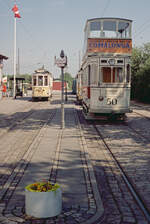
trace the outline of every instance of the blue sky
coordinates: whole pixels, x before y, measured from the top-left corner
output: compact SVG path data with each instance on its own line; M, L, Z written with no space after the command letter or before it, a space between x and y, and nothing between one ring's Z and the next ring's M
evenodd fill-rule
M79 68L79 51L81 56L83 46L84 28L87 19L102 17L114 17L125 18L133 20L133 46L139 46L150 41L150 0L81 0L16 0L21 17L21 19L17 19L17 50L19 47L20 63L20 73L33 73L35 69L36 69L43 65L50 71L52 72L54 77L58 77L60 74L60 69L54 65L54 56L59 57L61 49L63 49L68 58L68 66L67 71L75 76ZM14 4L14 0L0 0L0 25L1 29L0 42L0 53L9 57L8 61L4 61L4 65L3 74L13 74L13 56L14 34L14 18L13 13L11 10Z

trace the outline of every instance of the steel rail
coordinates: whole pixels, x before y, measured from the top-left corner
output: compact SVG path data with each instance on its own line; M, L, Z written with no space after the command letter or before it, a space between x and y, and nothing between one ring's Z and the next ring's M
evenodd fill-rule
M131 182L129 178L126 174L116 158L115 157L111 150L104 139L100 132L96 126L96 125L93 124L94 127L96 131L101 138L107 149L110 153L112 157L115 161L118 167L118 168L120 171L124 180L124 181L128 188L131 193L131 194L140 208L149 222L150 222L150 213L148 209L140 196Z

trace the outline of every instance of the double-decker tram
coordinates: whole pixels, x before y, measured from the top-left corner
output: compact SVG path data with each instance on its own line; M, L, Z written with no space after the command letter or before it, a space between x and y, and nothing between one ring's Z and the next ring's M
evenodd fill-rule
M124 118L125 113L131 112L130 107L130 99L131 75L130 60L132 48L132 44L131 31L132 21L127 19L117 18L96 18L87 20L84 32L85 32L84 45L84 50L83 54L82 65L76 79L81 78L76 82L80 82L80 86L82 87L82 102L84 114L87 119L96 119L104 117L109 118Z
M35 101L37 99L44 99L49 100L51 98L52 94L52 89L53 81L52 74L48 71L43 68L45 67L43 67L37 70L35 70L35 72L32 76L32 100Z

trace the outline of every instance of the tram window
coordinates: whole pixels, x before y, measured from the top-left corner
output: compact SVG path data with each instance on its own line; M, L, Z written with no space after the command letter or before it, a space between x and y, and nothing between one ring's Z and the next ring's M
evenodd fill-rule
M105 83L111 83L111 68L109 67L103 67L102 70L102 75L104 84Z
M36 86L36 77L33 77L33 86Z
M93 22L91 22L90 25L90 37L100 37L100 36L101 30L100 32L101 28L101 22L97 21Z
M107 60L102 59L101 62L102 63L107 63Z
M93 85L97 85L98 79L97 81L98 77L98 65L96 64L92 64L91 67L91 84Z
M117 60L118 65L119 64L123 64L123 60Z
M44 86L47 86L48 84L48 77L46 75L44 78Z
M38 76L38 86L43 86L43 76Z
M130 36L129 32L130 34L129 30L130 28L129 23L125 22L119 22L118 27L118 35L119 33L118 37L121 38L129 38Z
M83 76L82 83L83 87L85 85L87 85L87 73L86 68L83 72Z
M122 83L123 81L123 69L120 67L114 67L113 70L113 82Z
M112 37L116 37L116 22L114 21L104 21L103 24L103 29L105 33L105 37L110 37L108 38Z
M128 63L127 67L127 71L126 82L129 83L130 79L130 65Z

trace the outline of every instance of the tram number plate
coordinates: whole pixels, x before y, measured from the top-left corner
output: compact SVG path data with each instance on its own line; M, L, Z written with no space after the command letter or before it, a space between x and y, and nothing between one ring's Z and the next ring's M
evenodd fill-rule
M107 105L116 105L117 103L117 99L115 98L107 98Z

